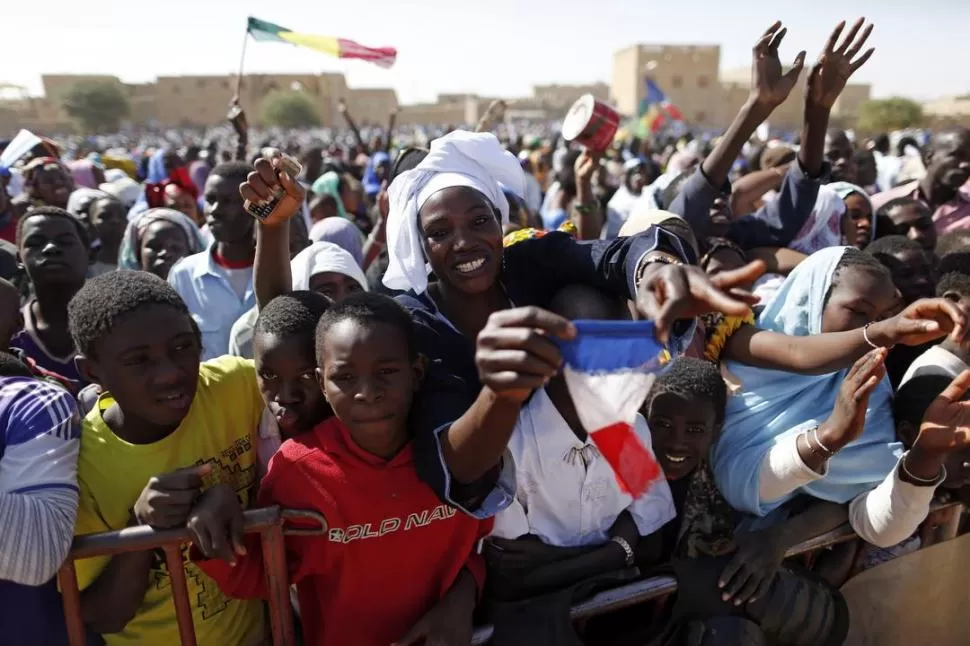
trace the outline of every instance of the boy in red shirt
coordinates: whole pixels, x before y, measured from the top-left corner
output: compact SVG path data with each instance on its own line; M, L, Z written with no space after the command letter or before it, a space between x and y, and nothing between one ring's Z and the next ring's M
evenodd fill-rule
M307 644L318 646L360 646L423 643L470 643L472 614L485 574L477 543L491 529L491 522L477 520L441 503L433 491L417 478L406 420L424 370L424 359L417 353L411 316L391 298L360 292L329 308L318 324L316 346L318 383L336 415L310 431L285 442L272 460L259 492L256 505L314 510L324 515L330 527L325 537L286 536L290 582L296 583ZM242 541L238 505L233 499L203 496L193 512L211 529L197 547L207 556L220 558L198 564L230 596L247 598L266 595L264 570L257 540ZM228 538L221 537L231 527Z

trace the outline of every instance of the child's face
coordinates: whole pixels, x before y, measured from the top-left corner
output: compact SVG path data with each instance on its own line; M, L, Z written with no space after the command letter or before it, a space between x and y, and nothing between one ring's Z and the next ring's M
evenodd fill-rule
M309 290L329 297L333 302L338 302L350 294L362 291L361 285L355 280L344 274L336 272L322 272L312 275L309 282Z
M185 231L180 226L165 220L156 220L147 228L142 237L140 253L140 263L143 270L148 271L166 280L170 270L178 260L188 255L189 246Z
M78 364L86 378L110 392L123 412L127 427L136 431L139 424L152 428L176 428L189 411L196 392L201 349L198 335L189 315L163 304L153 304L141 307L116 321L112 331L97 343L94 357L79 357Z
M28 218L24 225L19 251L22 263L30 279L35 285L70 284L82 284L85 278L89 262L89 251L83 243L75 225L65 217L36 215Z
M822 326L822 333L846 331L863 327L869 322L881 320L898 309L898 298L895 287L883 274L853 266L840 270L837 275L823 313Z
M707 455L718 431L715 412L712 403L698 397L688 397L672 392L661 392L653 398L648 413L648 424L652 438L653 450L668 480L677 480L691 474Z
M389 457L401 447L408 434L406 422L414 393L419 386L423 373L421 361L410 359L405 335L393 325L382 323L360 323L351 319L346 319L331 326L323 342L322 365L318 373L319 384L335 414L348 428L355 441L369 452Z
M307 342L299 337L282 338L269 333L257 332L254 338L254 354L258 385L266 406L274 416L284 438L289 438L312 428L333 414L317 382L315 357L307 354Z

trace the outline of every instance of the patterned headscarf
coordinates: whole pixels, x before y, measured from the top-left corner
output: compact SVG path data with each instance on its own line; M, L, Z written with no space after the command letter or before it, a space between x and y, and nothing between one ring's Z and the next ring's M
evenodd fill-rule
M167 208L155 208L144 212L128 222L119 250L118 269L142 270L140 259L142 239L144 234L152 223L161 220L169 222L182 228L188 241L188 255L198 253L204 249L205 245L198 227L189 217L178 211Z

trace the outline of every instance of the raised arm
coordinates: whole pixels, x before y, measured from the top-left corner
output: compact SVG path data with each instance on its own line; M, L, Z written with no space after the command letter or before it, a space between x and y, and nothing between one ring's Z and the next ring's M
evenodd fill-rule
M267 218L257 223L256 232L257 239L253 281L258 307L262 308L274 298L292 290L292 280L289 259L289 220L301 210L306 194L301 185L284 171L278 161L261 158L255 164L254 171L249 174L247 181L239 187L241 196L246 200L257 203L271 199L279 189L283 189L283 196L277 206Z
M794 239L814 209L819 187L824 178L824 142L831 110L851 75L868 60L874 50L870 49L861 56L857 56L873 29L871 24L859 33L865 21L859 18L839 46L838 40L845 26L844 22L839 23L831 34L825 48L809 74L806 87L801 145L796 163L789 169L777 198L767 203L754 215L742 218L733 223L730 237L744 248L761 247L785 247Z
M962 342L967 330L967 319L960 309L946 298L917 300L896 316L853 330L807 336L791 336L745 325L729 338L722 354L722 360L732 360L761 368L805 374L824 374L848 368L874 346L889 348L898 344L916 346L931 342L949 334L957 342Z
M392 146L392 139L398 113L398 108L395 107L389 114L388 125L387 131L383 143L383 151L389 154Z
M758 126L769 117L773 110L787 99L801 72L806 52L800 52L796 57L790 70L784 73L778 55L778 48L788 30L776 21L762 36L753 48L752 83L751 94L715 148L685 185L682 191L672 203L669 210L682 216L689 222L699 240L706 239L709 227L710 209L716 197L730 193L730 187L727 183L728 174L735 160Z
M370 154L369 148L362 138L358 127L350 114L345 101L341 98L338 102L338 110L353 133L359 148L367 154Z

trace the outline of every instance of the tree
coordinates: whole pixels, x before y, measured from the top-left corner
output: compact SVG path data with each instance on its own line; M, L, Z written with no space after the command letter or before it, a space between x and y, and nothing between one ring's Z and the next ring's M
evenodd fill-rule
M315 102L312 97L301 91L285 90L274 90L268 94L262 105L262 119L265 123L286 128L299 128L320 125L320 119Z
M65 111L80 127L85 133L112 132L117 131L122 120L130 114L130 104L125 90L119 82L112 80L82 81L70 87L63 96L61 102Z
M867 101L860 106L857 124L858 129L867 132L887 132L920 126L923 121L923 114L921 105L909 99L897 97L887 99Z

